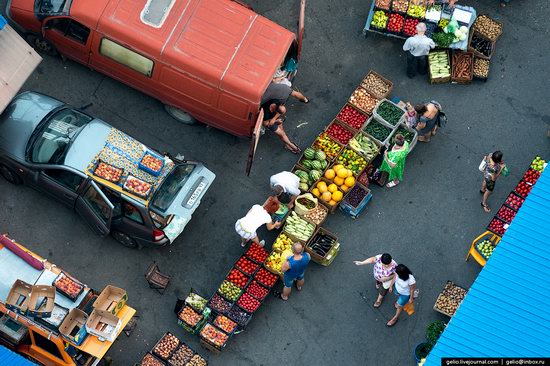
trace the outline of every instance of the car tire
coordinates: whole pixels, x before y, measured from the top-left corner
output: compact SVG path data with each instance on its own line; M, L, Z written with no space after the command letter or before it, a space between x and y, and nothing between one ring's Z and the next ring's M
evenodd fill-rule
M166 111L171 117L175 119L179 122L186 125L193 125L197 123L197 120L188 113L176 107L171 106L165 104L164 107Z
M0 175L1 175L9 182L15 185L20 185L22 182L22 180L17 173L8 167L0 164Z
M52 43L41 36L33 34L26 35L27 42L39 53L54 56L58 54L57 50Z
M133 249L138 248L138 245L135 239L134 239L127 234L123 232L119 231L112 231L111 235L117 242L126 247L129 248Z

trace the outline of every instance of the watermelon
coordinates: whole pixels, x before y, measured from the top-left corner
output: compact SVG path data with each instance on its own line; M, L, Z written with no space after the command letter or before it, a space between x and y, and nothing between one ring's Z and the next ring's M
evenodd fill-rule
M300 182L303 183L307 183L309 177L307 172L306 172L302 170L297 170L293 173L300 178Z
M315 160L322 161L326 160L326 155L323 151L317 150L315 153Z
M311 162L312 168L313 169L318 170L322 170L322 166L320 161L316 160L315 160Z
M309 147L305 149L303 154L305 158L309 160L313 160L315 158L316 152L313 148Z
M307 192L309 188L308 184L306 183L300 183L299 185L299 189L304 192Z
M301 165L307 169L313 169L313 160L304 159L303 161L302 159Z
M309 174L309 178L313 181L317 181L321 177L322 173L318 170L311 170Z
M321 161L321 167L323 170L327 168L328 164L329 163L325 160Z

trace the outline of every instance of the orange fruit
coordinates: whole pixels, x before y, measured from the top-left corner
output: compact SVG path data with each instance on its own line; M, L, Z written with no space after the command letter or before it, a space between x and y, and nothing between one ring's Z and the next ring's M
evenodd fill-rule
M348 177L348 170L344 168L337 170L337 176L341 178L345 178Z
M327 185L324 181L320 181L317 185L318 190L319 188L320 193L323 193L327 191Z
M333 200L329 200L331 201L328 201L328 204L331 206L333 206L337 204L337 202Z
M350 176L345 179L345 185L349 187L350 187L354 186L355 182L355 178L351 176Z
M340 186L344 184L344 178L339 177L335 177L333 180L333 181L336 185Z
M322 193L321 197L324 201L329 202L331 200L332 196L331 192L326 191Z
M336 192L338 190L338 186L335 184L333 183L328 186L328 191L331 193Z
M336 173L341 169L345 167L344 166L340 164L333 166L332 170L333 169Z
M319 189L317 188L313 188L312 190L312 194L317 197L320 197L321 194Z
M336 172L332 169L328 169L325 173L325 175L324 173L325 178L332 180L336 176Z
M332 193L332 200L333 200L337 202L341 201L343 197L343 193L340 191L336 191Z
M346 192L350 189L349 188L348 186L344 184L345 185L341 185L339 188L341 191Z
M352 177L353 176L353 172L349 169L347 169L347 177Z

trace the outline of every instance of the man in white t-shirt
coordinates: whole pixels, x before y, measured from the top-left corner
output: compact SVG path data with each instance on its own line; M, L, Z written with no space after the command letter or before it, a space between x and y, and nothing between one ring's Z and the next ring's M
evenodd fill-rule
M416 287L416 281L411 271L403 264L399 264L395 269L396 276L391 280L393 281L389 290L390 292L394 291L398 298L395 304L396 310L394 317L387 322L387 326L390 327L394 326L397 322L400 314L403 310L403 307L409 304L408 306L413 306L414 302L414 295Z
M272 196L277 198L279 202L285 204L288 208L292 208L294 204L294 201L300 193L299 185L300 181L299 177L291 172L283 171L274 175L270 179L270 186L272 190Z
M256 230L265 223L268 230L278 228L282 225L280 221L273 223L272 220L272 215L279 209L279 204L276 199L270 197L264 204L263 206L255 205L250 209L244 217L236 221L235 226L235 231L242 237L241 246L244 247L250 240L264 247L265 242L259 240Z
M409 37L405 42L403 46L403 50L406 51L407 65L407 77L412 78L415 76L417 71L421 74L427 74L427 56L431 49L435 48L435 44L433 40L425 35L426 29L426 24L421 22L416 25L417 34L413 37Z

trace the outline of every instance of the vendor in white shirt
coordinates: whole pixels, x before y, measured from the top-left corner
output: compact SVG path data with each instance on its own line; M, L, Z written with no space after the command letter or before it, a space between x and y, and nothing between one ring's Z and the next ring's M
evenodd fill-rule
M407 65L407 77L412 78L415 76L417 71L421 74L427 74L427 56L431 49L435 48L435 44L433 40L425 35L426 29L426 24L421 22L416 25L417 34L414 36L407 39L404 44L403 49L406 53Z
M279 202L285 204L288 208L292 208L294 204L296 198L300 193L299 185L300 181L299 177L292 173L287 171L283 171L270 177L270 185L272 192L272 196L277 198Z
M251 240L261 246L264 246L265 241L260 241L256 232L258 228L265 224L268 230L272 230L281 226L281 221L273 222L272 215L279 209L279 202L274 198L270 196L263 206L255 204L247 213L246 216L236 221L235 226L235 231L242 237L241 246L244 247Z

